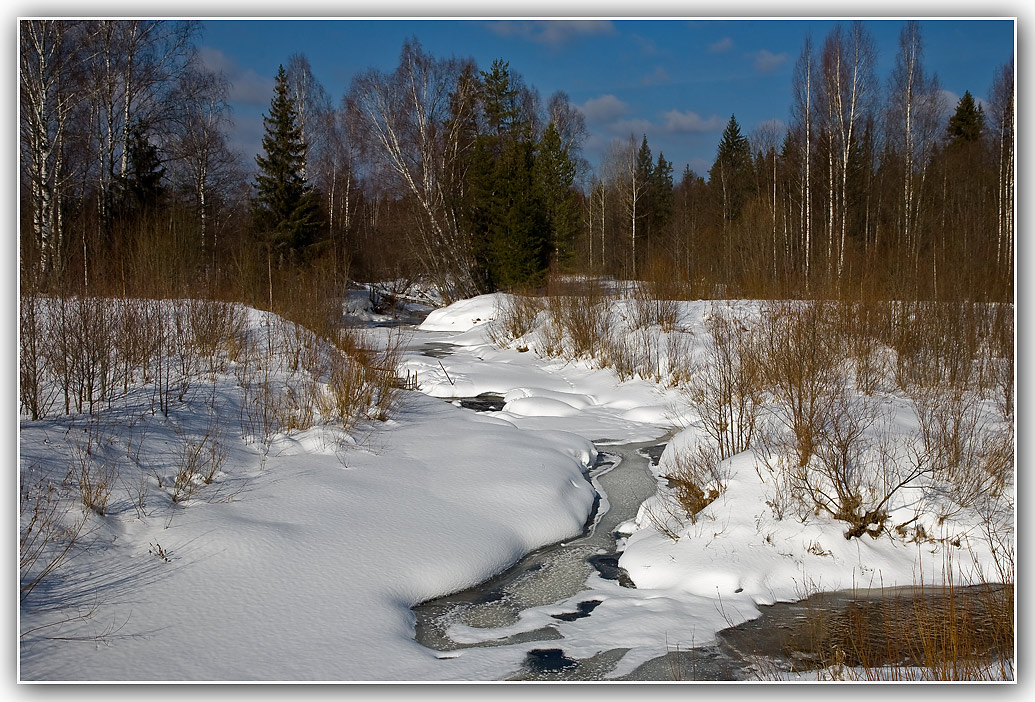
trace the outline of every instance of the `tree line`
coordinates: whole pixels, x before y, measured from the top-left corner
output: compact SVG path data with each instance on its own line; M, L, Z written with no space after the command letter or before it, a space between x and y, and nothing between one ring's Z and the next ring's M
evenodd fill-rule
M948 106L936 78L925 70L920 24L905 22L891 76L876 76L876 48L863 23L839 24L816 46L808 36L794 69L789 126L763 125L747 135L731 115L706 175L686 168L677 180L664 154L653 155L646 133L613 141L595 169L582 157L585 118L562 91L545 100L502 58L481 70L472 59L433 57L414 38L404 43L396 69L359 71L338 104L317 81L304 54L292 55L278 73L254 168L230 148L229 83L199 61L195 45L201 28L194 22L126 20L21 20L20 25L20 243L22 289L158 296L200 294L271 304L300 280L315 278L340 286L351 280L428 280L453 299L495 290L541 288L551 273L587 272L637 280L663 273L699 296L878 295L903 299L1012 299L1014 268L1014 68L1012 58L997 71L982 105L969 93Z

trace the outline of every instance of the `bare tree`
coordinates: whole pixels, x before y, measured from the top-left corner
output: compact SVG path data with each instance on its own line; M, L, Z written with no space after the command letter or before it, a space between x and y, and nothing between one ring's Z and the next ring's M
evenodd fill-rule
M771 228L771 243L772 265L771 271L774 282L778 276L779 249L778 214L778 163L777 150L781 137L777 124L772 121L768 121L758 126L753 132L749 141L757 150L759 161L757 168L760 180L764 169L770 182L764 184L767 204L770 210ZM763 184L760 182L760 195Z
M801 247L807 287L811 281L812 222L812 158L814 137L813 132L815 104L814 65L813 49L811 37L807 36L801 53L795 67L793 86L794 90L794 102L792 108L793 129L797 132L801 159L800 181L801 193L800 209Z
M553 122L560 135L562 144L575 164L576 168L576 180L582 181L589 172L589 163L581 155L582 146L587 134L587 130L583 113L571 104L567 93L558 90L550 98L547 104L547 122Z
M93 163L84 169L84 188L95 193L99 241L109 233L115 185L127 174L130 137L135 124L145 125L147 131L159 133L166 131L171 114L167 108L169 92L189 63L194 51L192 40L198 26L197 22L154 20L106 20L87 21L85 45L82 62L84 76L78 90L85 95L87 107L83 131L90 135L90 155L86 158ZM83 286L90 287L91 257L88 237L84 231L82 237Z
M922 65L922 38L919 22L907 22L900 35L899 50L890 84L890 97L885 125L888 141L902 162L901 229L903 244L915 261L918 255L921 208L921 197L933 149L936 142L944 107L937 80L926 75Z
M1001 67L995 78L990 95L990 107L992 126L997 142L998 167L997 200L998 204L996 258L999 269L1007 279L1013 277L1014 216L1015 128L1015 89L1014 60L1012 59Z
M135 119L154 125L165 119L165 92L186 67L192 51L191 38L197 27L194 23L156 20L98 20L90 24L88 72L90 77L89 92L91 98L101 191L107 193L114 180L126 173L131 122Z
M611 191L617 199L624 219L628 224L629 240L631 248L630 274L636 277L637 233L637 222L642 213L637 210L646 194L647 185L639 171L637 157L638 151L635 138L631 133L627 140L614 140L610 145L604 160L602 169L606 189Z
M826 39L822 56L822 73L821 94L826 122L824 126L830 142L828 152L829 213L828 254L832 260L836 257L836 277L839 281L844 269L846 237L848 226L848 176L856 157L856 147L876 96L876 83L874 77L876 50L872 37L866 32L861 22L855 21L847 31L839 23ZM836 256L834 250L834 238L837 238ZM827 266L834 265L831 259Z
M212 251L217 247L216 235L210 224L214 203L213 194L227 189L232 182L240 179L237 155L230 150L226 140L226 131L232 124L228 98L229 84L223 75L193 67L182 75L170 97L171 125L167 146L174 177L192 194L199 219L200 244L203 250Z
M350 89L349 102L366 137L362 147L397 180L405 193L415 201L418 213L412 247L423 268L442 288L462 297L478 293L470 239L462 229L452 190L459 186L449 177L461 170L454 166L463 155L459 148L463 122L457 118L456 110L475 110L474 86L458 80L467 62L455 59L437 60L425 53L416 39L404 43L398 68L389 75L370 69L355 78Z
M77 47L82 24L78 22L47 20L22 20L20 24L20 128L23 176L28 185L29 205L32 216L32 239L35 260L28 262L37 275L49 273L55 266L62 246L63 229L60 203L72 172L63 156L64 145L72 114L83 97L76 88L78 60Z

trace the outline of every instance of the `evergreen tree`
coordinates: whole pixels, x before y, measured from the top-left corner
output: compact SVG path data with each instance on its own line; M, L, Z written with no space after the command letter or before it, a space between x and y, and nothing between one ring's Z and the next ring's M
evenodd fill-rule
M673 170L672 163L664 158L663 153L659 153L657 162L652 171L649 188L651 220L651 230L656 233L661 232L671 219L674 207L674 195Z
M959 101L955 112L949 120L947 128L947 134L950 144L971 143L980 141L984 133L985 121L983 109L976 103L972 95L967 90L964 95Z
M550 225L542 200L542 188L537 187L535 168L536 155L531 123L522 120L518 102L519 91L514 85L507 62L495 60L489 72L481 72L480 101L483 130L476 139L469 171L469 221L480 286L486 291L541 283L548 267L551 248Z
M158 148L148 140L148 126L145 122L138 120L131 125L127 145L127 169L118 182L113 211L119 216L123 218L154 211L158 206L165 190L162 184L166 172Z
M724 130L718 149L717 157L709 174L709 182L717 192L719 201L722 205L724 219L730 221L736 219L747 199L751 180L751 157L749 144L747 138L743 136L734 114Z
M568 149L563 144L555 123L551 121L544 132L538 147L534 164L535 181L546 218L553 251L559 264L564 265L569 262L574 254L574 245L578 228L579 206L573 186L575 177L576 166L570 157Z
M508 141L496 167L494 180L497 188L496 208L490 225L493 259L492 279L499 288L511 288L541 284L549 264L550 244L549 227L545 210L539 198L534 176L535 152L529 134L525 137Z
M273 250L285 255L300 256L315 242L320 226L318 195L305 180L305 148L295 106L295 100L291 97L285 71L281 65L276 78L275 94L272 100L269 115L264 117L265 134L262 141L263 153L255 157L260 170L255 177L256 196L252 199L253 219L257 235Z
M517 102L518 90L512 85L508 62L496 59L488 72L481 72L483 91L483 112L488 134L499 142L512 133L518 126L519 110Z

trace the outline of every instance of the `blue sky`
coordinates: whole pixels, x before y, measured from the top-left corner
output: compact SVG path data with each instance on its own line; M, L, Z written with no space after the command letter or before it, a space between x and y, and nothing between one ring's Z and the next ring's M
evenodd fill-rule
M677 180L686 164L703 176L710 168L723 129L733 113L746 134L774 119L781 128L790 119L792 71L808 34L818 49L838 20L763 19L698 19L573 21L356 19L352 20L206 20L199 43L205 63L224 71L234 85L235 143L251 166L262 132L261 115L268 109L277 67L296 52L307 56L316 77L338 105L355 73L373 67L390 72L397 64L402 41L414 35L434 57L471 56L483 70L500 57L531 86L538 89L544 102L553 92L563 89L586 116L589 133L583 154L595 168L611 139L646 136L655 156L661 151L673 164ZM986 97L996 70L1014 54L1013 20L922 20L925 69L937 75L953 102L967 90L979 99ZM904 19L864 21L878 49L877 76L883 82L890 76Z

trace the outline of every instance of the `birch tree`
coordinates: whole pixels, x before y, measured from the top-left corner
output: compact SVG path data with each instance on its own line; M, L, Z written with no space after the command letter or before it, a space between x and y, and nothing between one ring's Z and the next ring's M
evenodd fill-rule
M462 155L457 147L462 128L462 120L450 119L451 102L464 111L475 109L475 95L458 94L466 88L458 79L465 62L455 59L437 60L425 53L415 38L404 43L398 68L390 75L371 69L355 77L350 89L349 103L366 138L363 145L368 154L390 173L416 205L416 226L409 243L424 271L445 289L460 297L476 294L479 290L473 275L474 264L469 237L461 228L459 215L450 192L457 185L448 177L459 170L453 167Z
M996 196L997 203L996 262L999 270L1006 279L1013 279L1014 237L1014 213L1015 135L1015 91L1014 60L1012 59L1002 66L995 77L990 95L990 112L992 132L995 140L998 169Z
M922 64L922 38L919 22L911 21L906 23L900 35L899 49L890 82L889 101L885 126L892 153L901 160L900 230L903 245L915 261L919 251L919 233L922 229L920 219L923 210L921 203L923 190L944 107L936 77L927 77Z
M847 31L839 23L826 39L822 56L822 78L821 91L826 121L824 127L829 139L828 155L829 213L828 251L831 257L836 257L835 279L840 280L844 269L846 238L849 224L848 175L854 163L856 146L877 95L874 74L876 51L872 37L866 32L861 22L855 21Z
M22 175L27 184L32 234L31 261L27 262L35 277L48 274L57 266L63 243L63 227L60 204L73 171L62 153L73 112L82 100L82 94L77 90L79 57L77 44L81 38L82 23L50 20L24 20L19 23L20 37L20 134L22 154Z
M98 206L102 224L107 220L112 185L126 173L130 127L134 120L141 120L160 130L166 119L167 92L184 69L193 51L191 40L197 28L197 23L157 20L96 20L89 24L89 48L85 64L87 72L87 90L90 98L99 194Z
M639 166L639 151L634 137L631 133L627 140L613 140L603 162L604 181L617 198L624 221L627 222L631 252L628 274L635 278L637 273L636 267L637 245L637 222L641 216L640 208L646 196L647 184Z
M213 73L196 65L183 74L170 97L171 125L167 149L170 157L174 181L184 190L189 192L198 217L199 241L201 249L212 252L217 246L216 233L211 224L218 193L226 191L231 183L240 179L237 155L232 152L226 141L227 130L232 126L228 80L220 73Z
M799 150L800 171L798 175L798 182L801 194L799 207L800 245L806 285L807 289L811 280L812 240L812 159L814 147L814 57L811 37L807 35L802 51L795 66L793 85L794 101L792 105L792 130L797 136L796 142Z

